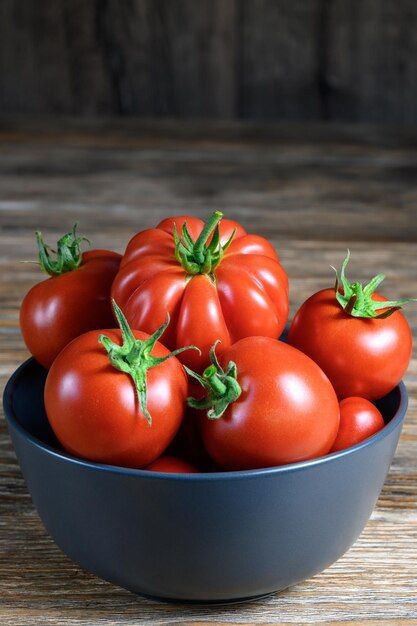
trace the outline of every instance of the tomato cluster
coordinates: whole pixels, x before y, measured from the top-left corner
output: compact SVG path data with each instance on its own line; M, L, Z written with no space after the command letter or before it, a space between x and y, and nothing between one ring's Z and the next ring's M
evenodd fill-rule
M254 469L308 460L355 445L384 427L384 418L372 402L389 393L400 382L411 357L412 339L408 323L399 309L409 300L389 301L375 291L385 277L379 274L365 286L346 279L347 255L334 287L314 293L298 310L290 327L287 342L278 340L289 318L288 279L275 249L265 238L247 233L239 223L225 219L216 211L206 223L192 216L169 217L153 228L139 232L130 241L123 256L107 250L80 251L84 240L74 229L59 240L54 253L37 233L40 268L51 276L33 287L23 300L20 318L23 337L30 352L48 371L44 395L46 413L56 437L65 450L84 459L152 471L190 473L200 471Z

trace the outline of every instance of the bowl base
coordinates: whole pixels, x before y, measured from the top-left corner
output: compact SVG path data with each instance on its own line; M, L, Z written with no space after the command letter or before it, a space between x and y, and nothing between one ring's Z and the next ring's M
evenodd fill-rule
M164 597L154 596L147 594L135 593L140 597L145 598L154 602L182 605L209 606L218 606L249 603L258 601L274 595L285 590L285 589L274 591L264 594L234 599L212 600L192 600Z

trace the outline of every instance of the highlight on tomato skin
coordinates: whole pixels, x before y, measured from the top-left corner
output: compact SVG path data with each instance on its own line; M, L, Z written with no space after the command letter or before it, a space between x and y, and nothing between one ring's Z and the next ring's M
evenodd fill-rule
M220 352L242 337L260 335L278 338L284 329L289 314L288 278L272 245L259 235L248 234L238 222L224 218L221 212L215 211L206 223L193 216L174 216L165 219L154 228L139 232L128 243L120 268L112 287L112 296L119 304L131 326L152 333L169 312L172 322L165 339L166 346L171 349L190 344L199 347L202 353L185 353L179 357L182 362L200 373L209 362L209 350L214 341L221 339Z
M339 405L340 409L340 422L338 432L334 443L330 452L336 452L353 446L365 440L375 434L385 426L385 423L382 415L375 405L363 398L359 397L350 397L342 400Z
M177 457L165 455L160 457L147 466L142 469L150 471L165 473L198 473L200 470L195 466L188 462L181 459Z

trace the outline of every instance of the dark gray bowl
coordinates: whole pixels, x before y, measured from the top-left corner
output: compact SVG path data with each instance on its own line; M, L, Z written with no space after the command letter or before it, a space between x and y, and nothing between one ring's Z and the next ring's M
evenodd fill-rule
M15 450L32 499L46 528L61 549L78 564L105 579L140 594L167 600L198 602L235 602L269 594L310 577L328 567L350 547L364 528L379 495L396 448L407 406L407 394L403 383L379 403L387 424L383 430L357 446L316 460L261 470L204 474L162 474L85 462L62 452L57 445L46 418L43 403L43 389L46 373L32 358L22 365L9 380L4 395L4 408Z

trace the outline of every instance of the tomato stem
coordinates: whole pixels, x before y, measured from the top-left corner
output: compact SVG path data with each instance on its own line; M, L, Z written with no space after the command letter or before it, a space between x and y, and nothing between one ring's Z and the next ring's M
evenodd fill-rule
M82 263L82 257L81 244L83 241L90 243L88 239L84 237L77 236L76 232L77 224L74 224L73 229L58 240L57 245L57 251L52 250L44 241L41 231L36 231L35 234L38 248L39 262L42 271L51 276L58 276L64 273L77 269Z
M187 273L191 275L202 274L211 274L223 258L225 252L230 245L236 232L234 230L225 244L221 244L220 238L219 225L223 215L220 211L215 211L205 225L196 241L194 242L188 230L186 222L183 224L180 237L175 224L173 234L175 246L175 256L177 260L183 267ZM212 234L210 243L207 242Z
M168 359L190 349L201 351L195 346L182 347L163 357L156 357L150 354L168 326L170 319L168 314L166 320L154 333L144 340L136 339L121 309L113 298L112 303L113 310L121 331L122 339L122 345L117 344L104 334L100 335L98 339L107 351L111 364L117 369L130 375L134 383L141 412L151 427L152 418L147 408L147 371L151 368L156 367Z
M215 350L219 341L216 341L210 351L210 355L211 365L205 369L202 376L186 367L184 368L190 376L194 378L207 390L207 394L204 398L200 399L189 397L187 400L188 405L193 408L203 410L208 409L207 416L210 419L219 419L224 413L229 405L239 398L242 392L241 388L237 380L237 368L235 363L230 361L225 371L218 362Z
M215 211L205 225L198 238L194 245L194 255L196 259L199 263L203 264L205 260L205 253L204 249L208 239L224 215L219 211Z
M350 259L350 251L348 250L340 271L340 277L336 268L332 267L336 274L335 293L335 297L345 313L353 317L379 319L388 317L407 303L417 301L417 298L408 298L391 301L386 301L374 300L372 296L386 277L382 274L378 274L365 286L358 282L350 283L346 277L345 272ZM383 309L382 313L378 312Z

